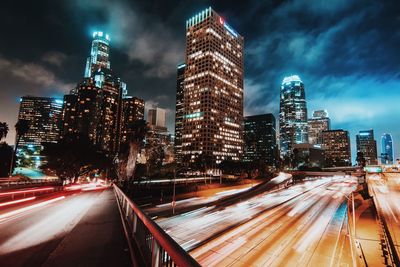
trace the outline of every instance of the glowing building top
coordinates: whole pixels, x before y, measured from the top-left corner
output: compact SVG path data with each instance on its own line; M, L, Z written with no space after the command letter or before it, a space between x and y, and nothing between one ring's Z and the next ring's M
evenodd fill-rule
M109 52L109 48L110 36L102 31L96 31L92 34L93 38L90 55L87 59L85 71L85 77L91 77L92 75L97 69L102 68L110 69Z

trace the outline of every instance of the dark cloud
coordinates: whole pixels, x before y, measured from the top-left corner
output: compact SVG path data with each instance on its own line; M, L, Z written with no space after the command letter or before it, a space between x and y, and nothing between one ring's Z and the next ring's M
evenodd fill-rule
M392 132L397 152L400 129L394 122L399 112L400 90L400 6L397 1L316 0L266 1L196 1L173 0L169 1L109 0L101 1L77 0L28 2L24 11L15 4L3 4L0 16L2 33L8 37L6 42L0 42L0 85L1 92L0 119L15 124L18 104L15 100L25 94L59 95L81 79L90 44L90 35L93 30L105 30L111 35L111 66L128 85L129 92L148 101L147 107L154 105L167 108L169 128L173 131L174 108L176 84L176 65L184 59L185 35L184 23L187 18L211 4L233 27L245 37L245 114L273 112L277 116L279 105L279 87L284 75L299 74L305 84L309 111L322 108L329 110L334 128L350 129L354 148L355 134L358 130L374 128L377 141L383 132Z

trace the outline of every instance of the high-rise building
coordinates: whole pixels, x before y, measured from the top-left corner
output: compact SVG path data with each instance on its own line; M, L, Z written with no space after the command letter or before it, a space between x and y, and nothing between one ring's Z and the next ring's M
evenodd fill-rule
M109 52L110 48L109 45L110 39L109 35L100 31L93 32L93 37L90 55L87 59L84 78L90 78L96 70L97 71L99 68L110 69Z
M350 140L348 131L343 130L339 129L340 130L330 130L321 132L323 148L325 149L325 166L328 167L351 166L351 153Z
M182 151L182 123L184 112L183 104L184 88L184 75L186 67L187 66L183 63L178 65L177 70L177 79L176 96L176 100L175 123L175 129L174 148L175 160L180 163L182 159L181 157Z
M330 119L327 111L325 110L318 110L313 112L313 114L312 118L308 119L308 140L309 144L316 145L321 145L322 143L321 132L323 131L330 130Z
M280 147L281 156L291 156L293 144L308 143L307 110L305 95L304 85L299 76L295 75L284 78L281 86L280 95Z
M258 162L262 161L268 165L273 166L275 165L277 144L276 143L276 124L275 117L271 114L264 114L260 115L248 116L244 117L244 141L245 139L244 154L243 161L248 162Z
M121 143L127 141L127 137L129 134L131 129L129 125L136 121L140 120L144 120L144 100L140 99L141 98L133 97L129 96L122 99L122 123L120 124L121 130Z
M372 129L370 130L359 131L359 134L356 135L356 138L357 152L362 152L365 159L367 165L375 165L378 163L377 158L377 149L376 142L374 138L374 133Z
M49 97L43 97L25 96L21 98L18 119L21 120L27 120L29 123L29 129L27 133L21 137L18 150L18 158L19 166L38 167L41 165L43 159L41 155L41 152L43 148L43 142L55 143L59 140L63 105L63 101L60 99Z
M162 128L166 128L166 110L161 108L156 107L148 110L148 122L151 127Z
M392 137L390 133L384 133L381 138L381 160L382 164L393 164L394 157L393 142Z
M127 91L125 83L111 71L109 58L110 38L108 34L101 32L94 32L90 54L87 61L84 78L69 94L64 97L64 104L63 118L64 122L63 129L63 134L74 132L78 132L86 134L99 148L108 154L113 154L118 151L123 135L121 131L125 130L124 123L124 111L123 101L126 97Z
M183 107L184 113L182 123L182 155L192 159L198 154L202 154L210 158L215 164L225 160L241 160L243 153L243 80L244 74L243 47L244 39L224 19L212 9L208 8L186 21L186 45L183 100Z

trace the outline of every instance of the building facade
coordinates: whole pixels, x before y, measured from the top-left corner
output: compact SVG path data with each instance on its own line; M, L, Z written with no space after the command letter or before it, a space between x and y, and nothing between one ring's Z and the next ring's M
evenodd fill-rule
M243 47L244 39L225 21L226 20L210 8L208 8L186 21L186 46L183 99L182 140L182 156L193 160L197 155L202 154L212 159L213 163L219 163L224 160L241 160L243 155L243 80L244 74Z
M135 111L136 105L128 100L126 84L117 76L112 72L109 59L110 43L110 38L108 34L101 32L94 32L90 53L86 63L85 74L83 79L69 94L64 96L63 125L62 135L77 132L86 134L98 148L110 155L117 153L121 142L126 139L126 127L123 123L128 123L132 117L132 113L138 111L137 117L143 116L144 111L139 108Z
M321 168L325 166L325 150L319 146L304 143L302 144L295 144L293 145L294 155L294 162L296 166L292 166L292 167L297 168L301 168L301 166L312 167L317 167Z
M177 78L176 95L176 99L175 122L175 129L174 148L175 160L179 163L183 162L182 161L181 155L182 153L182 124L184 113L183 105L184 87L184 77L186 66L187 65L183 63L178 65L177 70Z
M308 143L314 145L322 145L322 141L321 132L323 131L330 130L330 119L327 111L325 110L318 110L313 112L313 114L312 118L308 119Z
M374 138L374 133L372 129L371 130L367 130L361 131L356 135L356 138L357 152L362 152L366 161L367 166L368 165L374 165L378 164L377 155L377 150L376 141Z
M121 117L122 115L120 127L122 129L120 130L121 134L120 142L122 143L126 142L128 137L131 132L131 128L128 126L131 125L136 121L140 120L144 120L144 107L145 103L142 99L135 97L129 96L122 98L122 110Z
M277 153L276 134L276 122L275 118L273 114L264 114L262 115L248 116L244 117L244 141L245 139L244 154L243 161L248 162L263 162L270 166L275 166L276 157Z
M348 131L343 130L339 129L340 130L330 130L321 132L323 148L325 149L325 167L334 167L347 166L351 166L351 154L350 139Z
M29 123L29 129L27 133L21 137L18 150L17 152L18 166L23 166L37 168L42 164L43 160L41 153L43 149L43 143L56 143L60 137L60 133L63 105L63 101L60 99L49 97L43 97L25 96L21 98L19 111L18 120L27 120Z
M282 83L280 93L280 112L279 116L280 130L280 147L281 157L290 156L294 144L308 143L307 111L306 99L304 85L299 76L293 75L294 76L285 77Z
M148 114L147 119L148 117L148 123L151 128L157 129L163 131L167 131L166 122L166 110L161 108L156 107L148 110Z
M381 160L382 164L393 164L394 160L394 156L393 141L392 137L390 133L384 133L381 138Z

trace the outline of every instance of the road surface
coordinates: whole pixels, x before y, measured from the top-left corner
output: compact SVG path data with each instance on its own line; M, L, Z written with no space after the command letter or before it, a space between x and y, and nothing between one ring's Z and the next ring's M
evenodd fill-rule
M130 258L118 210L112 189L69 194L63 192L28 203L0 210L0 265L9 267L22 266L130 266Z
M321 186L316 185L300 196L288 201L281 205L267 211L247 222L192 250L190 254L204 266L342 266L351 265L352 261L347 233L347 218L346 205L343 194L349 194L352 189L352 184L338 181L334 182L323 180Z

